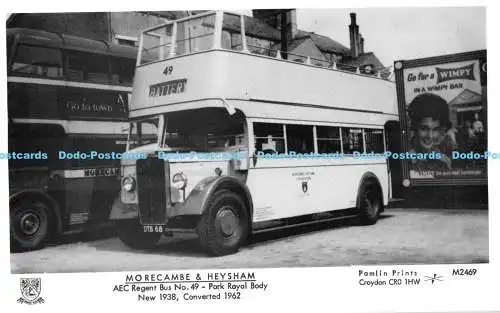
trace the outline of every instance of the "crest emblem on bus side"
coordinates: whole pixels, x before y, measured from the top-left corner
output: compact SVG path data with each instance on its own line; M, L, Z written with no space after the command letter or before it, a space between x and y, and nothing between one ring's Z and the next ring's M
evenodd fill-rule
M35 304L40 303L44 303L43 298L39 297L41 292L41 278L20 278L20 288L22 297L17 300L18 303Z
M308 190L308 185L306 181L302 182L302 189L303 193L306 193Z

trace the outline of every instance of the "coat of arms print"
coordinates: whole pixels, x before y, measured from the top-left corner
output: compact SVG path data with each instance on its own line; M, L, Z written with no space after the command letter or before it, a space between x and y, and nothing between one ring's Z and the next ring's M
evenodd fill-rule
M41 292L41 278L20 278L20 285L21 293L22 297L19 298L17 302L19 303L34 304L40 303L44 303L43 298L39 297Z
M308 189L308 185L307 182L302 182L302 190L305 194L306 193Z

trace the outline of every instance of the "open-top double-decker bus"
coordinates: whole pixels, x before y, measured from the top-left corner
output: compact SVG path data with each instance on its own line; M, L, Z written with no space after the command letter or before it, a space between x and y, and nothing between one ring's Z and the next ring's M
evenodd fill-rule
M141 34L133 92L129 113L131 120L128 149L147 153L148 157L142 160L122 160L122 188L120 198L115 201L110 217L115 222L120 239L132 248L147 248L155 246L162 234L196 233L201 245L213 255L223 255L236 252L250 235L270 230L347 217L356 217L365 224L374 224L390 197L390 183L388 161L382 155L386 150L385 128L389 122L398 120L394 83L373 75L363 75L355 71L340 70L336 65L326 66L312 62L297 62L280 59L280 53L261 55L248 47L253 38L245 32L246 17L230 13L210 12L174 21L145 30ZM156 139L142 137L152 129L156 129Z
M100 157L102 153L110 154L125 152L127 136L128 100L131 93L137 49L89 39L31 29L13 28L7 30L7 65L9 140L10 234L13 251L40 248L50 236L82 230L84 226L99 225L108 221L111 206L120 188L119 172L120 164L118 159Z

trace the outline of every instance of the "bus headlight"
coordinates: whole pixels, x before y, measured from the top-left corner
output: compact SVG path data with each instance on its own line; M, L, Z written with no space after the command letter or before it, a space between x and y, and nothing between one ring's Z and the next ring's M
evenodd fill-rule
M127 192L130 192L134 190L136 185L135 179L129 176L128 176L124 178L122 182L122 189Z
M185 174L181 172L179 172L174 175L172 179L172 186L178 189L183 189L186 187L187 183L187 178Z

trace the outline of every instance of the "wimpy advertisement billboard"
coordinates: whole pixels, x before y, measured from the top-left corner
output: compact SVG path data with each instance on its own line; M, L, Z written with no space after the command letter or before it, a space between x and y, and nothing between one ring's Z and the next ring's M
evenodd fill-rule
M487 149L486 53L486 51L471 52L423 59L399 61L395 62L397 94L400 113L400 123L403 130L402 135L403 150L413 156L403 161L403 183L417 185L422 184L487 184L487 160L489 156Z

